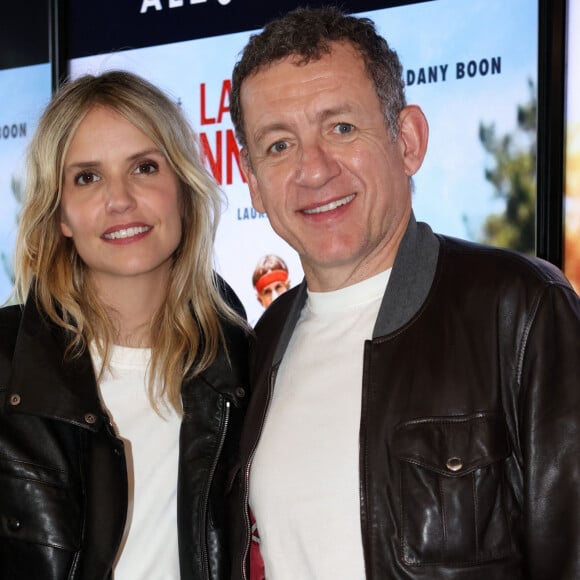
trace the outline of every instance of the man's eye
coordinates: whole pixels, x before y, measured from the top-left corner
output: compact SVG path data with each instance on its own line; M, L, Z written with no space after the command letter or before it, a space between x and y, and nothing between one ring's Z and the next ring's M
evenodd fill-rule
M285 141L281 141L274 143L269 149L270 152L275 153L280 153L284 151L288 148L288 143Z
M75 184L80 185L87 185L99 181L99 177L94 173L87 171L85 171L80 173L76 176L74 180Z
M148 161L139 164L136 169L134 173L141 174L149 174L154 173L158 171L158 165L154 162Z
M340 123L335 126L335 131L340 134L346 134L351 133L354 128L353 124L347 123Z

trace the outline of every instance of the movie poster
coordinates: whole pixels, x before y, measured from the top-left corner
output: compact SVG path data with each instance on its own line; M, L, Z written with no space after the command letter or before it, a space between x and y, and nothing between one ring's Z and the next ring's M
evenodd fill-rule
M48 102L51 92L50 67L49 63L0 70L0 92L2 105L0 109L0 304L4 303L11 295L13 278L13 254L17 227L25 176L25 167L24 160L26 148L34 132L42 110Z
M580 40L579 36L580 28L580 0L568 0L568 12L566 102L565 172L564 199L564 271L576 290L580 294Z
M506 202L486 175L486 170L494 170L494 156L482 143L480 135L483 125L499 140L503 135L512 134L517 145L525 152L531 150L535 136L518 132L517 109L534 99L537 80L537 5L529 0L491 1L438 0L362 13L372 19L401 57L405 70L408 100L422 106L430 122L430 147L424 166L415 179L414 208L418 219L428 221L436 231L469 239L485 241L483 231L490 216L503 214ZM273 233L266 217L253 209L239 166L239 154L229 115L230 74L237 57L252 31L76 59L71 62L71 76L113 68L124 68L145 76L169 93L184 108L199 136L208 165L227 196L228 206L223 216L216 242L216 266L244 301L250 321L256 321L262 310L252 284L254 266L264 254L277 254L287 262L292 285L301 281L302 275L298 255Z

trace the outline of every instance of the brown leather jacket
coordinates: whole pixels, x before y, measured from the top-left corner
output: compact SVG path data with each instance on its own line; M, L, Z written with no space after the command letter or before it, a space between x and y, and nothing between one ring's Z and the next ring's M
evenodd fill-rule
M45 320L30 298L25 308L13 306L0 309L0 579L5 580L104 580L109 578L125 525L127 509L127 474L123 443L115 435L100 403L90 356L86 353L77 360L63 360L65 338L61 330ZM184 411L180 434L178 490L178 531L181 580L224 580L230 576L229 518L224 498L227 478L236 456L240 428L247 398L247 344L245 332L229 325L223 329L229 346L228 356L222 350L211 367L196 378L184 381L182 388Z
M558 269L540 260L433 234L429 227L411 220L394 265L372 338L365 343L360 441L360 517L367 580L433 580L578 580L580 576L580 300ZM248 578L249 525L247 505L250 464L267 411L278 368L306 297L304 284L278 298L260 320L251 358L252 395L241 440L241 460L231 496L235 503L233 579Z

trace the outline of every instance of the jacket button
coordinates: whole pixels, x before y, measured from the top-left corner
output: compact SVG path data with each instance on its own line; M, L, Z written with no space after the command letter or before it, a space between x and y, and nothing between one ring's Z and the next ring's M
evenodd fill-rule
M18 518L14 517L9 517L7 521L7 525L10 530L13 531L18 531L21 527L21 522Z
M87 413L86 415L85 413L84 419L87 424L94 424L96 421L96 417L95 415L91 413Z
M244 398L246 394L245 388L239 387L235 389L235 395L239 398Z
M446 466L449 471L456 472L462 469L463 465L462 459L458 457L452 457L447 460L446 465Z
M15 406L19 405L21 403L21 399L20 395L16 394L14 394L10 396L9 401L10 405Z

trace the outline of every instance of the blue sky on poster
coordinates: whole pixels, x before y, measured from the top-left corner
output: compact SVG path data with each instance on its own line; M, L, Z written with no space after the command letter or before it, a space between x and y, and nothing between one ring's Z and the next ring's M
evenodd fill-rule
M414 84L407 87L408 102L414 102L422 107L430 123L430 141L425 163L415 179L414 209L418 218L427 221L439 232L477 240L483 219L492 211L501 211L502 207L493 198L493 191L484 176L484 168L491 163L479 142L478 133L480 122L496 124L498 135L516 128L516 107L529 101L528 79L537 80L537 2L528 0L495 1L473 0L467 3L460 0L439 0L422 4L405 6L393 10L367 13L376 23L379 30L398 53L406 70L416 71L423 67L448 65L445 82ZM479 62L501 57L501 74L456 78L457 63Z
M493 199L493 190L484 177L484 167L492 161L487 159L478 138L479 122L495 123L499 134L513 131L516 125L516 107L529 99L528 79L536 80L537 52L537 0L435 0L434 1L364 13L375 21L379 30L399 54L405 68L418 75L421 68L439 67L438 82L410 84L407 89L408 101L419 104L424 110L430 123L430 144L425 164L415 179L414 207L418 218L430 222L436 231L476 240L484 217L503 208ZM78 59L71 63L72 76L114 68L123 68L140 74L154 82L181 103L196 130L207 134L210 143L215 143L217 133L232 129L228 114L221 123L201 125L201 118L217 118L223 82L227 79L250 33L244 33L196 40ZM247 306L251 319L259 314L249 280L254 266L260 256L267 252L279 253L288 261L293 283L298 282L302 275L297 256L272 232L266 219L243 219L251 210L246 186L234 170L234 183L222 185L230 204L222 219L216 242L217 264ZM479 62L493 59L501 61L501 74L456 78L456 62ZM206 108L202 111L199 93L204 84ZM447 73L443 81L440 67L446 65Z
M24 161L25 149L35 129L39 117L50 96L50 64L41 64L27 67L0 70L0 129L3 133L0 137L0 304L7 298L11 289L10 279L5 270L4 259L11 263L17 226L16 221L19 205L12 194L11 183L13 178L24 182ZM25 125L25 134L20 128Z

